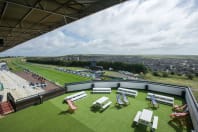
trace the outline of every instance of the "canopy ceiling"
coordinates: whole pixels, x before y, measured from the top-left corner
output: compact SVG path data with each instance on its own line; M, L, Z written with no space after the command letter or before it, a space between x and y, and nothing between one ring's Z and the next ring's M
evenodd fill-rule
M0 52L13 47L21 43L36 37L40 35L48 32L56 28L67 24L86 16L101 10L119 3L126 0L0 0Z

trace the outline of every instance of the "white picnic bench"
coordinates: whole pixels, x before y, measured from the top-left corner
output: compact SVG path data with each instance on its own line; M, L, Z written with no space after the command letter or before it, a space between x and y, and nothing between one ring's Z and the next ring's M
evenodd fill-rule
M158 123L158 116L154 116L153 120L152 122L153 111L145 109L141 110L143 111L138 111L135 116L133 121L137 124L139 124L139 123L144 125L147 126L151 127L153 132L154 131L157 129Z
M93 103L92 105L96 105L96 104L100 106L101 110L103 110L107 108L109 106L111 106L109 105L113 102L109 101L109 98L104 96L100 98L94 102Z
M82 98L87 96L88 95L84 92L86 91L81 91L83 92L79 92L66 97L66 98L63 99L66 100L70 99L71 101L75 101Z
M173 105L174 103L174 98L172 97L170 97L162 95L151 93L147 93L147 97L146 98L150 100L151 100L151 96L153 96L154 95L157 101L163 103L170 104L168 105Z
M153 111L147 109L143 109L143 110L139 119L138 123L140 123L147 126L150 126L152 121Z
M102 105L103 103L109 100L109 98L104 96L98 99L94 102L93 101L93 105L98 104Z
M117 93L129 95L129 96L132 95L130 96L135 96L135 98L138 94L138 91L130 89L124 88L119 87L117 91Z
M111 88L93 88L92 91L92 93L111 93Z

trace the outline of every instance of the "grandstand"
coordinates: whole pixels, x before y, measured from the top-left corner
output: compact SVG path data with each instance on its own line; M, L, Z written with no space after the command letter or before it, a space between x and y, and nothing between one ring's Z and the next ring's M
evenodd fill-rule
M3 87L4 89L0 91L0 95L3 96L3 97L2 101L6 101L7 99L7 93L10 92L12 94L15 99L16 100L20 98L22 98L32 95L37 94L44 91L41 87L32 88L29 84L29 82L15 74L9 71L3 70L1 71L0 72L0 81L3 85Z

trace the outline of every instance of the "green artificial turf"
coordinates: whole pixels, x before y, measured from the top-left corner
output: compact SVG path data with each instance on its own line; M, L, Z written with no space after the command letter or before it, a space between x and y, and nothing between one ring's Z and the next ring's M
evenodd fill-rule
M0 131L13 132L56 132L54 131L61 132L139 132L150 131L150 129L142 125L133 126L133 120L137 111L140 111L145 108L148 109L153 110L154 114L159 117L158 128L155 132L160 132L189 131L189 128L183 128L179 126L169 122L170 120L169 114L172 113L171 106L162 104L161 103L159 109L152 109L148 107L149 101L145 99L146 97L146 92L140 90L136 98L128 97L130 104L127 106L120 108L115 107L116 97L115 90L113 90L111 94L90 94L90 90L85 92L89 95L88 96L75 102L77 109L75 113L71 114L66 111L68 108L67 104L62 103L64 97L73 93L66 94L47 101L40 105L30 107L15 113L11 114L0 120ZM109 97L112 102L111 106L101 113L102 112L95 112L91 111L90 107L94 101L103 96ZM175 98L175 103L180 105L183 103L181 98Z

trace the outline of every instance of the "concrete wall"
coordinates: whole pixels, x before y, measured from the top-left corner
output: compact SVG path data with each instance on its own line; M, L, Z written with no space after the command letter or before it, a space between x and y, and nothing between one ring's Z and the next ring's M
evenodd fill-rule
M196 131L197 132L198 132L198 106L196 102L195 101L194 96L193 98L192 93L190 89L186 89L186 93L185 98L187 103L191 118L194 128Z
M126 88L137 89L145 89L145 85L148 83L140 82L120 82L120 87Z
M91 89L91 87L92 83L90 82L88 83L83 83L71 85L67 85L67 89L66 87L67 90L65 91L69 92L81 90Z
M68 92L72 91L76 91L81 90L91 89L92 87L92 84L94 84L93 86L96 87L108 87L113 88L118 86L119 83L121 87L133 89L145 89L145 85L148 85L148 90L159 92L167 93L169 94L181 96L182 95L182 91L185 91L185 89L184 87L174 86L162 84L149 82L141 81L102 81L99 81L95 82L88 82L84 83L72 84L67 86L67 90Z
M94 87L97 87L95 88L100 87L98 88L107 87L111 87L109 88L117 87L118 82L94 82Z
M148 89L152 91L161 92L170 94L174 95L178 95L181 96L183 91L185 91L185 88L179 87L175 87L167 85L163 85L155 84L156 83L152 84L148 83Z

